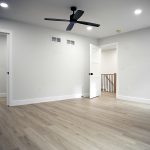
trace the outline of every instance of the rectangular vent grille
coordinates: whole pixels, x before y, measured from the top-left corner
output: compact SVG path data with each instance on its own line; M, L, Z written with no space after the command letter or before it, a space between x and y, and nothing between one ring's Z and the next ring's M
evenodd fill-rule
M67 44L74 45L75 45L75 41L69 40L67 40Z
M61 38L53 37L52 38L52 42L61 42Z
M67 44L70 44L70 40L67 40Z
M57 38L57 42L61 42L61 38Z
M57 38L56 37L52 37L52 41L55 42L56 42Z

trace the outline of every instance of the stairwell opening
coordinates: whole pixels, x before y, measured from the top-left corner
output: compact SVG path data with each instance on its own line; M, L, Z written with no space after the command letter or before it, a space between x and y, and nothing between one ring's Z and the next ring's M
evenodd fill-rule
M118 53L117 49L116 44L112 44L108 45L102 46L101 51L101 88L102 96L116 97L117 87L117 73L118 61L117 59Z

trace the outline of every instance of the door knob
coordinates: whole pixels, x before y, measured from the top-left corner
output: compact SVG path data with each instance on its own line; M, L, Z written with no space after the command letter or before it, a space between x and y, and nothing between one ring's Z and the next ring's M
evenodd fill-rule
M89 73L89 75L93 75L93 73Z

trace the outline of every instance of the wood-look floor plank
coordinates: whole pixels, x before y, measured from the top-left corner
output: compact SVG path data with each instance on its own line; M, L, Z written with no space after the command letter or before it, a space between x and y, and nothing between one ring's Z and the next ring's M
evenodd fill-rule
M4 99L0 100L0 150L150 150L150 105L128 102L118 101L111 95L103 95L102 97L93 99L92 100L88 99L70 100L53 102L30 105L14 107L7 107L5 103Z

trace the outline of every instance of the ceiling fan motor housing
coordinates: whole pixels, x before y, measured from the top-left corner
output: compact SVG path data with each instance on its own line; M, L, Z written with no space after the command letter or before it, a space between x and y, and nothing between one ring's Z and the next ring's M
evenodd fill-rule
M74 12L72 13L74 14L70 15L70 22L74 22L74 23L78 20L74 19L75 10L76 12L77 8L76 6L73 6L69 9L72 9L70 10Z
M73 10L73 14L77 9L77 7L76 6L73 6L69 9L71 9L72 12Z

